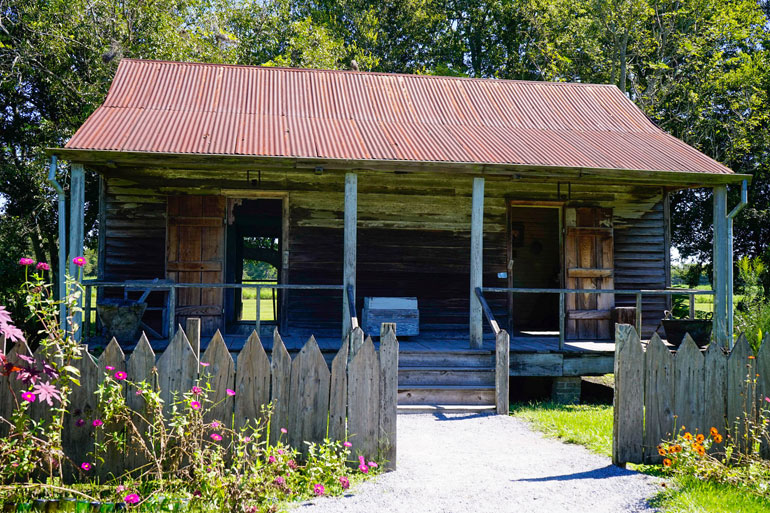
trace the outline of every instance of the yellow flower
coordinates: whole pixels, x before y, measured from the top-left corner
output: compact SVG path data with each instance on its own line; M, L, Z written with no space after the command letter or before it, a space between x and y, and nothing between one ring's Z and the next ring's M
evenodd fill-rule
M693 437L691 433L687 432L683 435L683 437L684 439L690 441L688 440L692 440Z

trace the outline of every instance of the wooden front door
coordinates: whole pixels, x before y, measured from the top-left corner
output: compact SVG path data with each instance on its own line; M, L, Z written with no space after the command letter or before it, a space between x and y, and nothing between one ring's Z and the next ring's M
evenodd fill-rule
M178 283L224 283L225 213L226 199L222 196L168 196L167 265L167 278L172 279ZM222 288L184 288L177 290L176 323L184 326L187 318L196 317L201 318L201 332L206 335L212 335L218 329L223 329L224 309Z
M566 288L579 289L614 289L614 264L612 210L604 208L566 208L565 213L565 266ZM566 337L570 339L608 339L612 337L611 316L615 297L611 294L585 294L567 294L565 299L566 315Z

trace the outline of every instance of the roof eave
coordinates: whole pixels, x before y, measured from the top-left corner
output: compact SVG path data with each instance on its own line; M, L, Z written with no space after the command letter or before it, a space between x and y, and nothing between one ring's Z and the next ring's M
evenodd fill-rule
M515 178L546 181L569 181L573 180L605 182L609 179L616 183L640 184L679 187L705 187L752 181L752 175L732 173L697 172L548 166L537 166L522 164L397 160L370 160L294 157L280 157L245 155L139 152L62 148L47 148L46 153L71 161L101 168L132 167L179 169L220 169L227 167L235 169L264 168L294 169L311 171L319 167L329 171L365 170L411 172L439 172L475 175L508 176Z

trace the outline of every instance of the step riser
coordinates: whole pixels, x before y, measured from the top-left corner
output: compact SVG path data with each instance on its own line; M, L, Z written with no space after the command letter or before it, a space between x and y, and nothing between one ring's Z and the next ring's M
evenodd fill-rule
M410 352L401 352L399 355L399 365L413 367L417 366L434 367L487 367L495 365L494 355L482 354L465 354Z
M492 405L495 401L495 390L457 390L435 389L423 389L411 390L407 389L398 391L398 405L444 404L461 405Z
M398 385L402 388L411 385L483 385L487 386L495 384L495 375L494 371L486 370L465 370L461 371L453 370L415 370L417 369L404 370L400 369L398 375Z
M430 405L405 405L399 407L397 411L399 415L406 414L474 414L474 415L495 413L495 406L477 406L471 405L461 406L463 405L446 407Z

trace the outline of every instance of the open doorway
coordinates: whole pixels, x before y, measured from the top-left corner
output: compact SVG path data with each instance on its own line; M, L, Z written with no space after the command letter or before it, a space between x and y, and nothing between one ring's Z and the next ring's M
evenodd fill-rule
M511 204L509 212L509 286L517 288L561 288L561 243L560 228L561 208L557 206L536 206ZM509 296L510 310L515 332L530 331L558 331L559 309L558 294L548 294L521 293Z
M227 247L226 258L226 278L228 283L259 284L272 284L281 283L281 249L283 241L283 199L238 199L230 198L228 206ZM263 288L258 296L254 288L228 289L226 297L226 316L229 333L247 331L253 328L258 316L262 324L278 323L280 319L280 292L272 288Z

